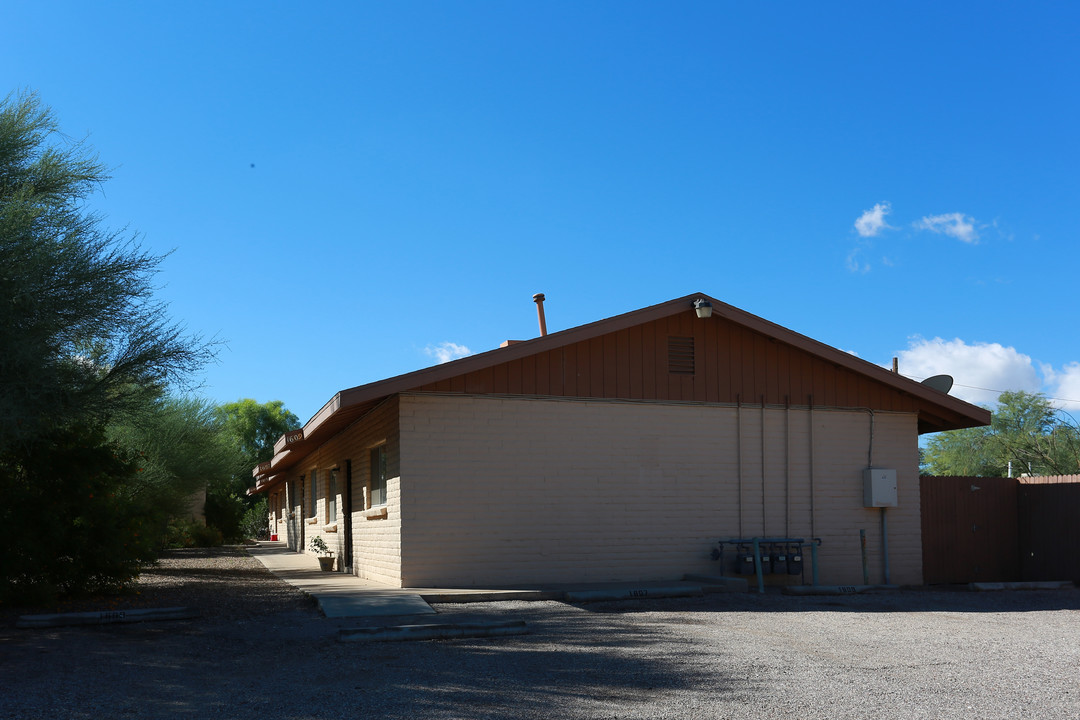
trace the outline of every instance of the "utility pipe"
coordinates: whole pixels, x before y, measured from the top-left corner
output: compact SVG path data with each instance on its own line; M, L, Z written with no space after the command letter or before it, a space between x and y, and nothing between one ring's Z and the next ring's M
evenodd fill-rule
M742 449L741 394L736 394L737 423L737 457L738 519L739 535L743 537L743 474Z
M884 572L884 585L890 585L890 567L889 562L888 539L887 513L885 507L881 507L882 541L883 562Z
M758 583L758 590L759 594L764 594L765 590L764 588L763 567L761 558L760 541L757 537L752 540L753 547L755 570Z
M766 508L766 438L765 415L765 396L761 395L760 423L761 439L760 445L761 453L761 503L762 525L762 535L767 534Z
M814 448L815 444L814 439L814 414L813 395L808 395L809 405L809 418L810 430L809 437L810 441L809 454L810 465L809 470L810 500L810 521L811 537L816 537L815 510L815 497Z
M860 529L859 532L860 536L861 558L862 563L863 583L865 585L869 585L869 577L867 553L866 533L865 529Z
M866 408L870 418L869 437L868 459L868 463L867 467L872 468L873 466L873 449L875 429L875 415L874 410L870 408Z
M785 463L784 475L785 479L784 487L785 491L785 534L790 535L790 456L791 452L790 431L790 396L785 395L785 453L784 457Z
M545 297L544 293L537 293L533 295L533 300L537 305L537 309L540 333L540 336L547 336L546 320L543 303L544 303Z

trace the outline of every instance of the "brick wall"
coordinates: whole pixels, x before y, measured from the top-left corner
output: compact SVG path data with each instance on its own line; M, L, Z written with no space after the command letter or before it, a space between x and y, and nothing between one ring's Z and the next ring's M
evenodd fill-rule
M862 508L862 471L868 464L870 413L863 411L813 411L801 409L550 400L414 394L400 397L401 484L401 582L407 586L485 585L671 579L687 572L717 572L709 554L719 537L781 535L823 537L820 558L822 583L858 584L862 580L859 528L868 530L871 582L882 582L880 510ZM874 418L873 466L897 469L900 506L888 510L891 580L895 583L921 583L916 417L912 414L877 413ZM811 520L811 456L813 460L814 510Z
M392 398L315 450L295 468L295 476L288 481L298 483L301 475L305 476L302 502L296 502L295 509L299 518L302 509L304 538L302 549L306 552L312 537L320 536L339 559L343 556L345 532L345 505L343 495L346 491L347 469L351 464L352 482L352 566L348 570L362 577L393 585L400 585L400 535L401 525L398 459L396 430L397 418L397 398ZM370 478L369 458L371 447L386 444L388 457L387 503L372 510L367 509ZM327 519L330 471L337 467L336 518ZM314 510L310 507L310 480L313 470L317 470L316 494L317 500ZM316 523L307 522L310 517L316 517ZM293 501L301 500L299 491ZM336 530L327 529L336 524Z

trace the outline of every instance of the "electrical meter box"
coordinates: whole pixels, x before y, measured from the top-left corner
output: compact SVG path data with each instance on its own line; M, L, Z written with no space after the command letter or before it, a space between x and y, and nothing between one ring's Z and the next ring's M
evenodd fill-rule
M897 477L895 469L867 468L863 470L864 490L864 507L894 507L898 505Z

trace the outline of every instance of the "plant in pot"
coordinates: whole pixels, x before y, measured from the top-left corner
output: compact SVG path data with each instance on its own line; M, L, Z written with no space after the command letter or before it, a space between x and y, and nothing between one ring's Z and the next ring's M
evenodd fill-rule
M318 558L322 571L332 571L334 564L333 552L331 552L322 537L316 536L311 539L309 547L312 551L320 554Z

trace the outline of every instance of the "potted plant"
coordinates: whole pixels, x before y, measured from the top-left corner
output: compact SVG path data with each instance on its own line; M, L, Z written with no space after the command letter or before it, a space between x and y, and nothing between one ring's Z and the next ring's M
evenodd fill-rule
M322 571L332 571L334 564L333 552L330 550L320 535L311 539L309 547L312 551L320 554L318 558Z

